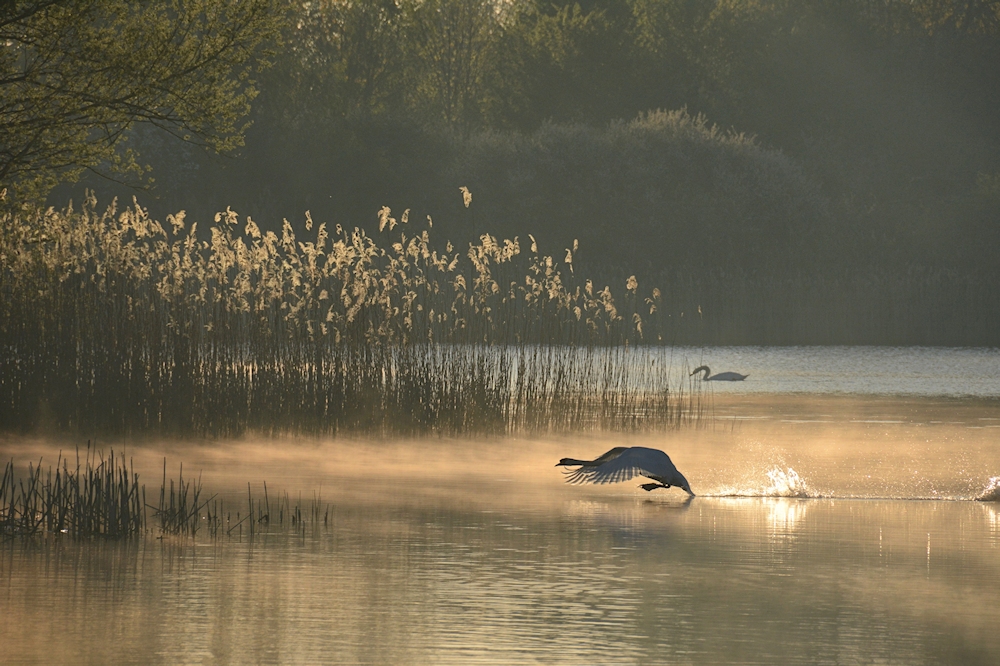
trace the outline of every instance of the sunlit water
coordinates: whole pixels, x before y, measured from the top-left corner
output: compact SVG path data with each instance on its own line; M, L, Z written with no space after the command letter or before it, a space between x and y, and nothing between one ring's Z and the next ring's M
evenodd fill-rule
M703 350L689 364L752 373L743 385L722 385L704 395L712 418L704 426L658 435L539 436L483 441L437 440L380 442L283 440L144 444L129 451L149 488L157 486L164 454L174 474L178 463L201 473L206 489L220 493L227 512L245 511L247 491L260 500L266 480L272 504L284 501L328 516L291 528L286 518L256 532L191 538L149 536L124 544L56 538L8 540L0 547L0 663L62 663L681 664L778 663L997 664L1000 655L1000 399L1000 372L986 376L996 353L980 350L861 351L839 350ZM652 445L667 451L699 495L689 501L676 489L646 493L633 481L607 486L566 485L555 463L561 456L591 457L615 445ZM931 368L956 365L964 354L972 355L976 390L960 391L957 375L938 392L878 390ZM52 458L71 443L21 438L0 442L0 454L22 461ZM848 368L872 368L873 353L909 359L864 382L869 389L800 390L799 385L852 386ZM827 380L807 377L808 358L825 354ZM750 388L752 378L778 388Z

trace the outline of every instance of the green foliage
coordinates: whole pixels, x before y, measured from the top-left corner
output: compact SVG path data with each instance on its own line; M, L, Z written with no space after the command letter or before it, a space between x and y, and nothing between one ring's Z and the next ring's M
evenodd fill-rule
M337 0L324 0L319 2L294 2L295 19L286 25L283 32L283 48L276 67L263 75L262 82L267 94L261 99L257 115L297 129L311 128L344 116L379 114L399 104L405 56L401 36L403 12L392 0L378 0L367 2L345 2Z
M408 44L411 48L409 56L417 73L410 102L414 107L436 111L446 123L480 119L488 95L486 88L490 74L497 64L499 36L502 32L501 16L502 5L494 0L423 0L404 5L409 15Z
M758 270L762 264L788 269L798 259L780 256L789 246L808 249L809 262L815 262L823 243L831 240L828 203L800 167L781 152L764 148L752 137L725 130L683 110L650 112L628 123L616 123L601 131L584 125L547 125L528 135L514 132L478 134L460 145L451 178L463 175L477 194L480 214L487 220L503 220L510 233L523 233L528 220L546 220L538 236L548 245L568 242L569 234L578 234L584 250L580 259L606 274L622 266L646 276L658 276L661 266L689 273L721 259L729 271Z
M58 182L75 179L85 168L135 179L145 170L128 141L129 131L138 123L147 123L185 140L219 151L229 151L241 144L250 102L257 94L251 76L253 59L260 45L273 36L279 23L274 0L252 0L236 3L213 0L176 0L165 3L148 3L129 0L91 0L84 2L49 2L40 0L5 3L0 19L0 38L5 42L0 58L0 182L12 188L16 198L43 195Z

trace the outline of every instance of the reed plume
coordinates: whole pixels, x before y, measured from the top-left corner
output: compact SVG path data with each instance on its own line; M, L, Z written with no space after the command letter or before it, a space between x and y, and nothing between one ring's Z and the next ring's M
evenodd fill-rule
M682 401L671 402L666 369L636 370L628 351L648 338L655 340L660 291L643 300L635 277L629 278L622 301L575 273L572 248L562 261L539 252L533 237L526 253L519 238L498 239L487 234L464 250L435 247L426 228L382 208L377 238L362 230L316 224L306 213L307 240L298 238L287 219L276 234L227 209L202 231L180 212L161 224L140 207L99 209L92 195L79 208L26 210L0 218L0 430L25 430L43 426L97 433L238 435L247 432L507 432L527 428L581 427L658 427L683 421Z

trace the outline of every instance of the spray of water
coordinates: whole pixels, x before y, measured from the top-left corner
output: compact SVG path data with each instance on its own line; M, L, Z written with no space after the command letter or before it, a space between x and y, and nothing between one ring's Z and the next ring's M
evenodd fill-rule
M766 496L787 497L811 497L815 495L808 486L808 485L795 470L790 467L784 470L780 468L773 468L766 473L771 484L765 490Z
M790 467L777 466L765 471L766 481L756 481L752 479L737 486L723 487L713 495L726 497L771 497L794 498L813 498L820 497L796 471Z
M975 499L979 501L990 502L1000 502L1000 476L996 476L990 478L986 486L980 494Z

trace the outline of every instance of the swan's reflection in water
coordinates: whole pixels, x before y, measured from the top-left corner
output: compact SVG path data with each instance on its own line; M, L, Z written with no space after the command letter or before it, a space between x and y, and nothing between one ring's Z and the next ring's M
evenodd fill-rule
M658 515L684 512L690 508L695 498L691 496L678 497L675 501L665 501L661 499L651 499L640 496L636 499L612 501L580 500L571 500L565 503L565 511L566 515L624 526L638 526L647 524Z

